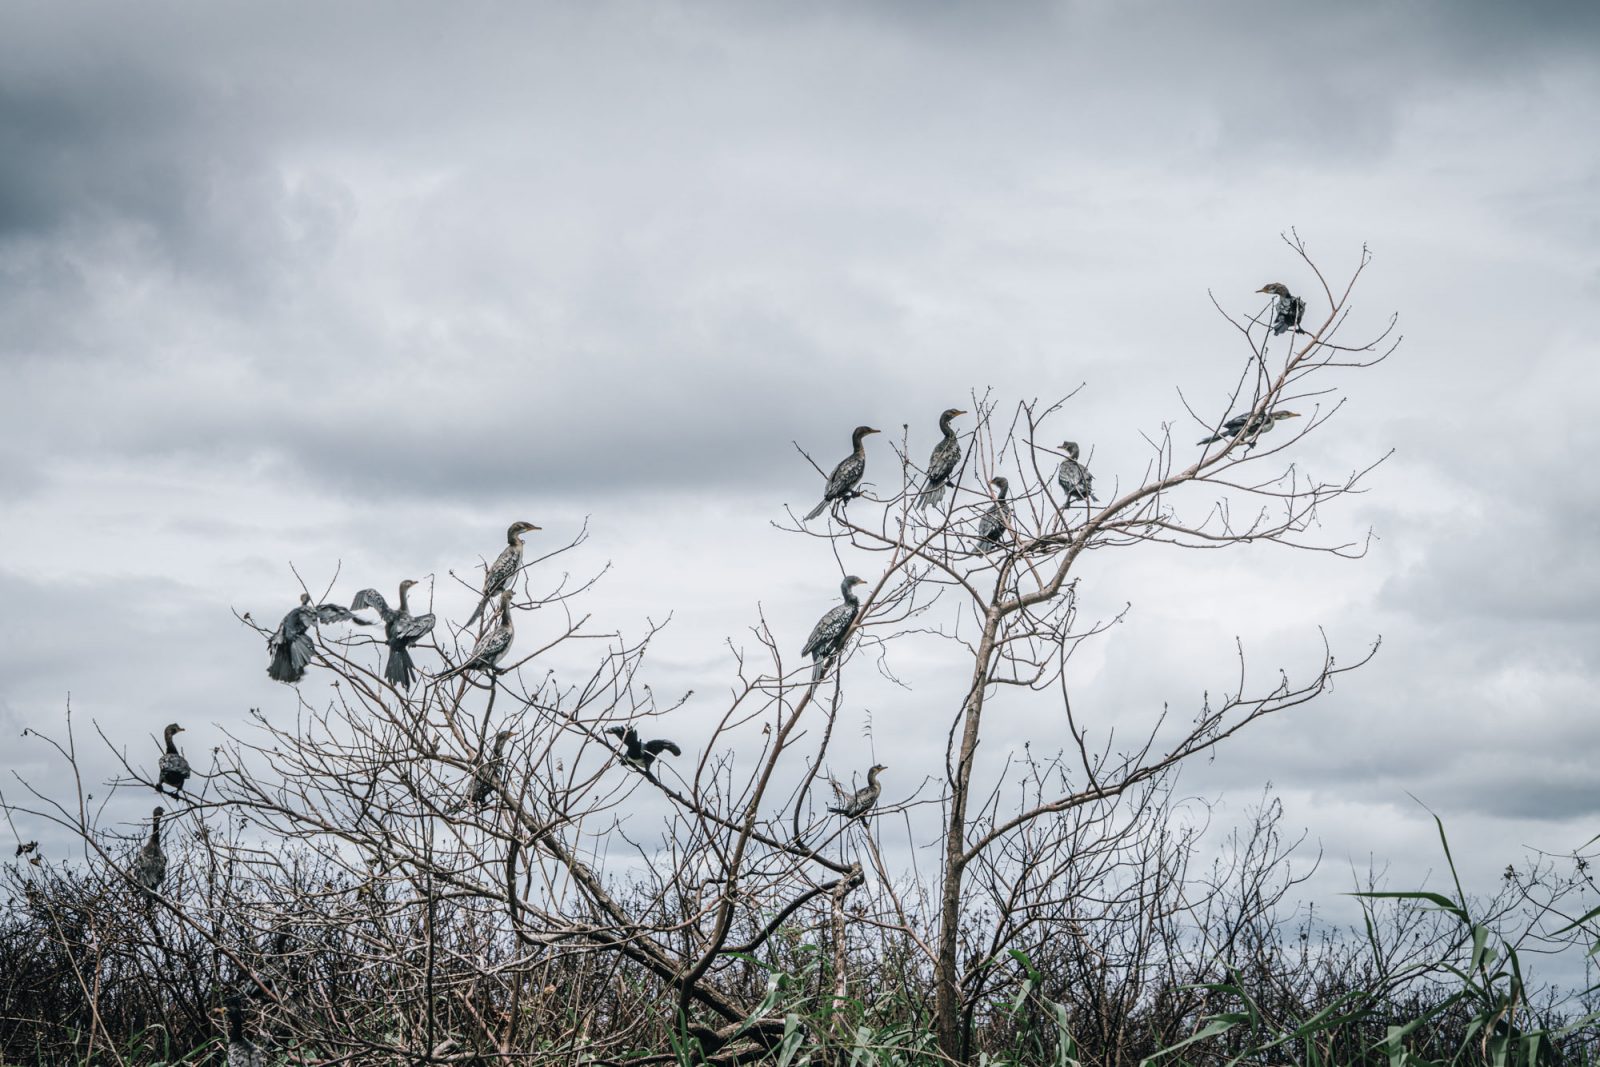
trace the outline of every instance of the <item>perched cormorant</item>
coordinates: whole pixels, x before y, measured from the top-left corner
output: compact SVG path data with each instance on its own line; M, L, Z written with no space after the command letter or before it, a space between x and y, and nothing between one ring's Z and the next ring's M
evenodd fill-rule
M170 787L176 794L181 792L187 779L192 773L189 763L176 747L174 735L185 730L179 725L173 722L164 729L165 750L159 761L159 780L156 791L163 785Z
M1092 491L1092 476L1078 459L1080 452L1077 443L1065 440L1060 447L1068 454L1059 466L1057 472L1057 481L1065 495L1064 505L1070 505L1075 499L1091 503L1096 499Z
M226 1015L228 1039L226 1061L227 1067L267 1067L267 1049L249 1040L245 1033L242 999L236 991L230 991L226 997L223 1009L216 1009Z
M997 493L995 501L981 518L977 530L977 535L985 551L1000 547L1005 538L1012 512L1007 499L1009 483L1004 476L994 476L990 484L996 487Z
M482 635L465 661L438 676L439 681L470 669L479 669L493 672L498 661L505 655L515 637L511 606L513 594L509 588L500 592L500 609L497 623Z
M1288 418L1299 417L1298 413L1287 411L1278 411L1257 416L1251 413L1241 414L1228 419L1222 426L1220 433L1197 442L1198 445L1205 445L1231 439L1243 432L1247 450L1253 448L1259 436L1273 429L1277 421Z
M360 625L371 625L367 621L354 617L350 610L340 605L330 603L312 606L310 594L302 593L299 606L285 615L279 627L268 640L268 649L271 656L268 672L273 679L292 684L300 682L315 652L309 633L313 626L351 620Z
M936 506L942 501L951 476L961 461L962 454L958 438L950 423L953 418L968 413L963 410L951 408L943 412L939 419L939 427L943 435L939 443L935 445L929 459L925 484L917 500L918 509Z
M663 750L675 756L682 756L681 748L671 740L657 739L642 743L635 729L631 727L612 726L605 731L620 738L625 748L620 758L622 762L649 774L651 766Z
M863 815L876 805L882 789L878 780L879 772L888 769L883 765L874 765L867 773L867 785L849 794L844 794L841 789L841 804L828 807L829 812L842 814L848 819L854 819Z
M470 625L477 620L492 597L508 588L522 566L523 552L522 533L541 530L537 525L524 521L516 521L507 529L507 546L486 571L482 595L477 606L464 625Z
M1306 308L1304 299L1293 296L1283 284L1274 282L1260 288L1257 292L1271 294L1274 298L1272 323L1270 328L1275 336L1291 330L1298 335L1308 332L1301 328L1301 322Z
M859 612L860 602L852 591L854 586L867 584L863 579L852 575L844 578L841 584L841 593L844 602L825 613L815 625L800 654L812 656L814 663L813 680L820 678L828 661L842 650L849 629Z
M496 734L490 756L476 767L473 772L473 783L470 796L471 801L477 808L481 809L497 797L504 779L503 749L506 742L514 735L511 730L503 730Z
M430 633L435 624L435 615L431 613L420 616L410 615L407 602L409 589L419 583L408 578L399 584L398 608L391 610L382 596L376 589L364 589L357 593L351 604L352 610L371 608L376 610L386 624L386 640L389 650L384 676L392 684L408 690L414 681L416 671L408 649Z
M865 436L881 432L868 426L858 426L852 433L853 453L838 464L830 476L823 500L804 517L807 522L821 514L832 501L846 502L855 495L855 489L864 475L866 458L863 441Z
M160 825L164 810L158 806L153 812L153 820L149 838L134 858L131 871L133 879L148 899L153 899L166 873L167 860L160 842Z

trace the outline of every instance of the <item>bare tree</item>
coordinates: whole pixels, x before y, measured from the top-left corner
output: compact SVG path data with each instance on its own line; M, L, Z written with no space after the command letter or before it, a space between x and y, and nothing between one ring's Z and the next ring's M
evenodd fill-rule
M918 508L923 476L901 445L898 486L834 505L827 525L783 524L876 562L840 649L811 662L788 654L802 642L757 620L748 647L730 643L734 677L717 711L700 711L694 741L684 735L689 694L661 700L644 679L655 626L632 638L596 626L581 606L593 582L558 573L566 547L521 565L502 612L516 624L510 651L465 665L496 619L432 634L442 665L413 689L387 680L382 639L364 631L317 633L315 666L335 681L324 704L302 692L294 722L263 714L225 743L169 820L173 870L135 944L162 957L170 1001L202 1016L222 983L249 991L264 1008L255 1021L308 1062L377 1055L431 1063L516 1055L620 1058L639 1034L668 1032L699 1056L735 1063L796 1041L771 979L807 928L829 947L813 974L828 1017L841 1027L865 937L907 990L926 977L938 1053L964 1063L990 997L1020 979L1005 961L1050 943L1043 929L1095 950L1060 957L1079 969L1114 952L1090 927L1114 925L1127 989L1094 1012L1108 1042L1149 998L1148 982L1181 977L1175 920L1227 899L1233 923L1207 924L1218 952L1233 951L1282 895L1281 854L1271 843L1242 866L1257 884L1192 892L1180 829L1168 825L1172 772L1264 718L1310 701L1375 651L1339 665L1327 647L1310 676L1255 678L1240 649L1236 688L1177 724L1164 717L1138 739L1095 741L1073 703L1068 660L1109 626L1077 619L1077 567L1091 551L1271 544L1359 557L1363 541L1316 542L1325 507L1358 490L1371 466L1333 480L1309 479L1292 458L1300 442L1339 412L1338 381L1385 358L1393 319L1374 338L1339 344L1366 253L1341 290L1331 287L1296 239L1289 243L1321 286L1328 312L1314 329L1281 337L1262 319L1223 314L1242 342L1229 405L1167 424L1146 436L1150 457L1137 485L1126 489L1086 460L1098 490L1058 475L1071 399L1000 404L981 396L946 507ZM894 682L898 649L932 642L963 666L964 684L936 702L947 738L943 767L890 768L913 785L848 818L828 811L824 769L850 686L868 657ZM128 847L102 831L87 802L58 802L41 792L19 811L58 822L83 840L107 894L128 877ZM1023 701L1039 722L1037 747L983 764L986 713L1001 695ZM904 869L931 836L941 860L937 872ZM150 786L154 768L129 759L119 786ZM1304 420L1265 436L1294 407Z

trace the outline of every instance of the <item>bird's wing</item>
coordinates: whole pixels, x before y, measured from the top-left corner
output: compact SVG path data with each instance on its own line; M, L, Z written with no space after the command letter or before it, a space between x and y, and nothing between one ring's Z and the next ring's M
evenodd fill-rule
M643 746L650 754L659 756L662 751L668 751L675 756L682 756L681 748L671 740L657 739L648 742Z
M947 438L941 440L934 448L930 456L927 478L930 486L944 481L951 474L961 457L961 450L958 440Z
M353 621L361 625L371 625L370 621L359 619L352 614L351 610L341 605L330 603L324 603L316 607L315 612L316 623L325 624L347 621Z
M853 454L838 464L830 477L826 492L828 497L837 497L851 490L864 474L865 462Z
M352 612L370 608L376 610L382 619L388 621L393 618L395 612L391 610L382 594L376 589L368 588L358 592L351 602L350 608Z
M522 556L518 545L508 545L491 565L486 573L484 588L485 595L501 591L512 578L518 568Z
M419 616L412 616L395 626L392 635L395 639L408 640L419 638L431 632L434 627L436 619L434 614L430 613Z
M803 655L809 654L817 647L819 643L832 635L839 627L841 619L850 613L850 605L839 605L822 616L814 627L801 653Z

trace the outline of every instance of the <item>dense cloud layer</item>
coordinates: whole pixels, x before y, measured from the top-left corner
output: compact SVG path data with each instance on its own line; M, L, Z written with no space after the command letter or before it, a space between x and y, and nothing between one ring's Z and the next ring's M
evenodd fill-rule
M1325 701L1257 729L1183 784L1245 806L1270 779L1328 852L1333 887L1378 851L1402 882L1432 865L1431 824L1410 793L1446 817L1472 870L1486 879L1531 844L1560 851L1590 838L1600 796L1592 786L1600 522L1591 329L1600 299L1600 148L1583 136L1600 102L1600 11L1593 5L1439 4L1308 9L1176 4L523 6L457 10L387 5L231 7L12 4L0 59L0 729L57 723L68 698L121 744L140 745L170 717L231 724L253 705L288 714L294 697L265 681L260 644L229 609L273 617L294 601L290 564L344 589L430 574L445 611L467 603L448 575L469 570L515 516L568 536L590 520L583 565L615 564L595 610L625 629L678 613L654 660L662 689L718 691L729 669L722 638L743 640L759 605L784 635L799 636L835 594L837 566L826 548L770 529L784 504L809 507L818 485L790 441L827 463L844 454L851 425L910 426L914 450L928 447L937 411L989 388L1004 403L1083 388L1066 413L1103 483L1138 478L1163 421L1190 433L1178 391L1211 416L1225 408L1238 351L1205 294L1244 312L1269 278L1314 288L1276 235L1294 224L1333 274L1352 267L1364 240L1379 254L1356 305L1362 329L1400 310L1407 343L1386 366L1350 381L1338 421L1308 443L1304 463L1334 476L1394 449L1366 496L1327 518L1330 536L1378 535L1359 564L1266 552L1097 557L1084 567L1085 614L1134 610L1082 663L1079 705L1112 725L1194 705L1231 679L1236 633L1263 670L1316 658L1322 625L1346 659L1383 634L1383 653ZM917 689L863 688L874 744L944 694L937 657L908 646ZM993 751L1031 739L1023 714Z

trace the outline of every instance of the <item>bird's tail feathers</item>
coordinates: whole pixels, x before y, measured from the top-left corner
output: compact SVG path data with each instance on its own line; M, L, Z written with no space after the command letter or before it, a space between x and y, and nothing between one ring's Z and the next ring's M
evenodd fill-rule
M942 481L940 483L926 487L920 494L917 501L917 507L922 510L932 507L937 507L941 502L945 494L946 486Z
M820 515L827 507L829 503L829 499L825 498L806 515L803 521L809 521Z
M414 671L413 663L404 645L396 645L391 647L386 667L385 676L392 684L408 690L413 683Z
M470 625L480 618L490 598L490 593L485 593L472 613L463 625Z

